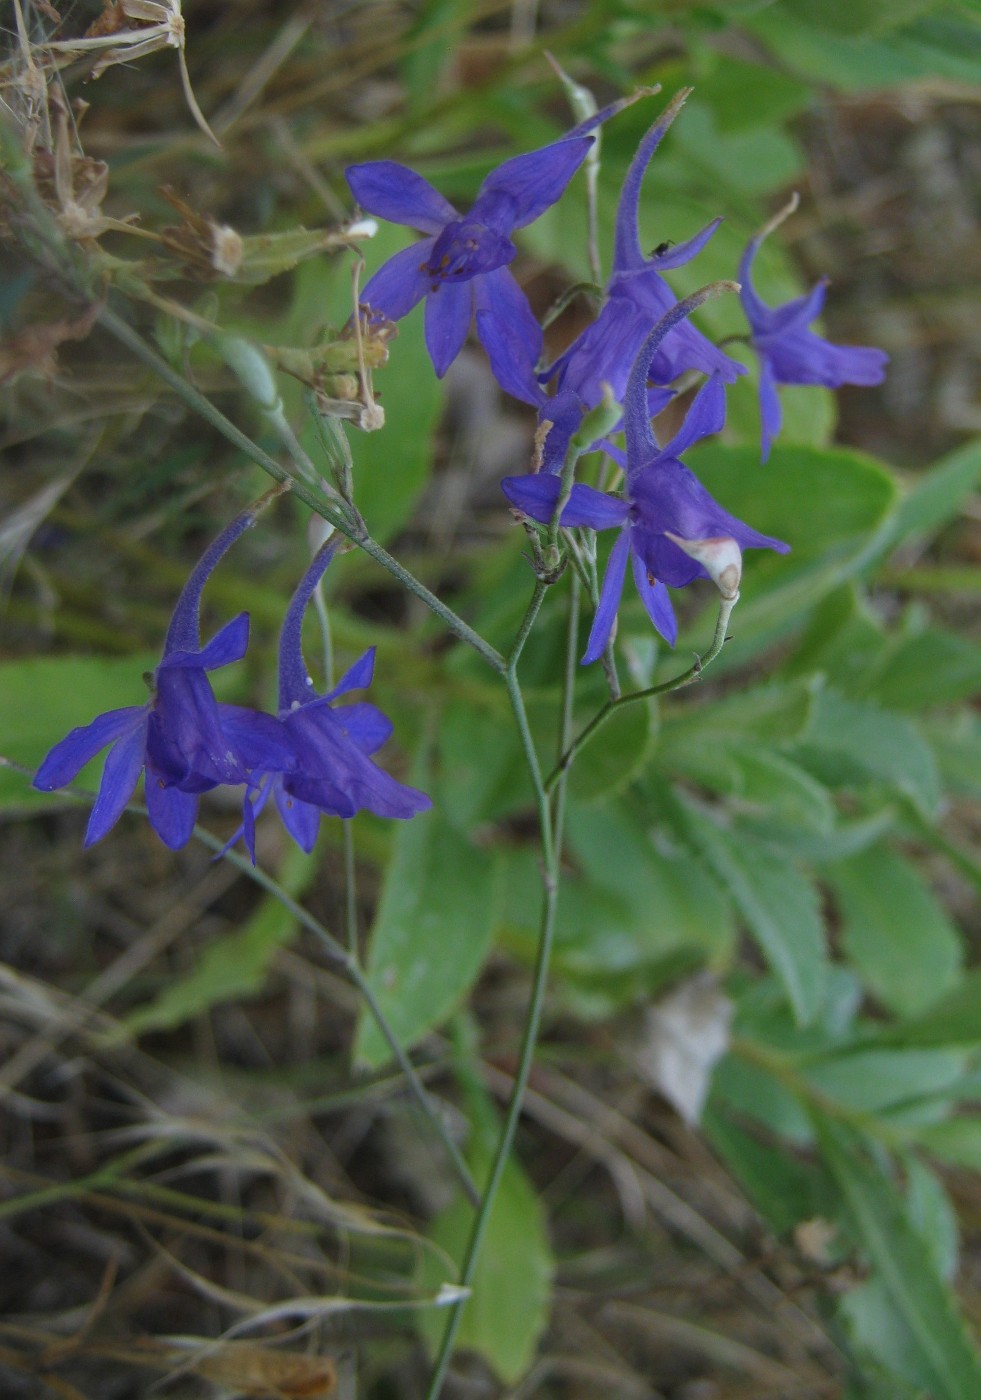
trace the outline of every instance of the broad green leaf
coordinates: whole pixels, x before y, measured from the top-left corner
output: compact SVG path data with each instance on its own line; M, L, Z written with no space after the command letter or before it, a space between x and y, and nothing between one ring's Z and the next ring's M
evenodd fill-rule
M456 1346L478 1352L504 1384L512 1386L528 1371L549 1318L554 1264L546 1233L544 1212L533 1187L514 1157L506 1165L483 1239L469 1299L465 1304ZM435 1218L428 1232L430 1240L460 1266L473 1221L473 1208L461 1198ZM455 1283L459 1274L442 1270L438 1260L428 1251L423 1262L422 1291L434 1294L443 1283ZM445 1323L445 1315L427 1310L417 1314L418 1327L431 1352L436 1350ZM471 1166L476 1182L486 1180L490 1160L483 1152L472 1154Z
M486 853L474 847L433 810L397 826L391 862L385 876L370 943L367 973L373 992L398 1039L407 1049L445 1019L471 989L483 965L495 925L498 890L495 862ZM362 1010L355 1043L355 1060L370 1067L386 1064L390 1053L375 1022Z
M939 1278L929 1251L909 1221L902 1200L888 1176L873 1166L857 1136L812 1108L824 1160L836 1182L853 1229L888 1294L890 1302L905 1325L929 1383L932 1400L975 1400L981 1392L981 1364L952 1294Z
M497 820L511 811L527 807L531 799L530 779L515 731L504 708L496 710L479 706L469 700L450 701L440 716L438 738L440 763L439 774L440 807L447 820L467 831L479 823Z
M718 126L709 107L693 99L672 133L674 138L673 155L686 161L689 181L696 186L705 182L713 188L733 188L742 200L749 196L765 194L791 183L800 173L803 163L803 155L796 142L775 126L758 126L741 130Z
M933 818L941 798L936 764L928 745L911 721L868 702L848 699L829 687L819 693L813 719L803 742L792 754L823 781L844 787L870 781L885 784L909 798L924 816Z
M929 1152L946 1162L981 1173L981 1118L959 1116L923 1126L917 1133L917 1142Z
M799 1161L783 1147L772 1145L741 1128L729 1115L710 1105L702 1120L701 1127L712 1147L719 1153L758 1209L778 1234L788 1234L798 1222L822 1214L823 1208L820 1175L816 1169Z
M945 787L954 792L976 797L981 796L981 719L974 713L964 709L951 715L923 719L920 723L936 758Z
M664 761L670 765L674 754L709 743L730 740L759 740L772 745L793 742L806 733L814 712L820 688L810 679L789 684L761 686L721 698L706 696L700 704L692 702L692 693L685 697L684 704L664 713L662 720L659 749Z
M938 1003L897 1029L896 1034L901 1035L904 1044L922 1046L962 1045L966 1046L981 1045L981 969L973 969L961 978L957 985Z
M799 644L780 670L785 677L794 678L820 672L833 679L834 687L846 694L861 694L866 675L887 646L887 641L877 621L866 607L852 582L828 594L814 610Z
M0 750L5 758L35 769L48 751L74 728L89 724L97 715L118 708L145 703L149 696L141 675L158 665L159 653L142 653L124 658L64 656L18 660L0 664ZM0 807L15 807L42 802L51 803L53 795L36 793L26 776L0 767ZM81 787L97 788L103 759L101 755L80 774L78 781Z
M959 1239L957 1217L949 1197L938 1175L915 1156L908 1155L903 1163L907 1186L906 1197L908 1215L911 1223L923 1239L939 1276L950 1283L953 1279L958 1267Z
M929 535L954 518L965 500L981 481L981 439L975 439L945 458L919 477L900 503L891 532L891 544L898 544L913 536Z
M709 490L734 514L750 522L756 528L789 541L795 552L784 564L820 557L831 545L859 535L866 537L888 518L898 498L898 488L888 472L868 456L840 449L775 446L767 464L761 467L756 447L733 447L717 443L697 447L690 455L692 467Z
M878 844L829 869L828 876L836 894L842 918L843 947L868 988L886 1007L900 1015L911 1016L925 1010L955 984L963 957L960 934L910 861L888 847Z
M591 737L576 756L570 772L569 785L571 793L581 801L594 801L608 796L623 788L630 779L647 761L652 741L652 708L649 702L642 701L616 709L598 732Z
M792 75L853 91L897 88L907 82L925 78L945 78L973 84L977 79L978 49L978 26L957 18L925 16L878 36L832 31L798 20L779 6L769 6L743 23L778 59Z
M889 1117L892 1122L914 1125L937 1118L959 1085L966 1063L965 1054L960 1050L911 1048L903 1044L896 1047L849 1050L813 1060L803 1072L806 1078L825 1098L853 1110Z
M931 628L899 640L880 656L878 664L866 679L863 689L869 699L888 708L913 711L938 707L976 696L981 690L981 646L954 633Z
M801 767L764 745L736 739L729 743L709 738L701 744L688 744L673 748L665 757L666 766L691 778L710 790L729 797L738 809L758 812L767 819L823 833L831 832L835 819L835 808L829 792Z
M784 989L798 1022L804 1026L815 1019L826 992L827 958L817 890L793 863L747 838L726 831L691 803L683 804L683 820L693 846L699 852L734 903Z
M191 972L169 984L160 995L125 1018L121 1030L133 1037L150 1030L171 1029L207 1012L219 1004L246 999L261 992L271 962L277 950L294 938L298 923L277 897L267 893L256 911L240 930L214 942L204 949ZM316 875L321 861L316 851L308 854L290 845L278 880L287 894L295 898L302 896Z
M740 61L728 54L717 57L714 69L698 79L697 93L699 102L712 108L720 128L732 132L755 126L772 126L798 113L814 101L811 88L769 67ZM747 92L752 92L752 101L747 100Z

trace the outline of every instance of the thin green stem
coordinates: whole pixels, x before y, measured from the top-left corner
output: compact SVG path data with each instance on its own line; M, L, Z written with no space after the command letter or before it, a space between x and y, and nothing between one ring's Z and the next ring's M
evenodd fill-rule
M536 620L546 593L548 585L543 580L538 580L531 600L524 616L513 644L507 658L507 664L508 670L513 672L516 667L526 642Z
M223 414L192 384L174 369L121 318L106 306L99 314L100 323L170 386L183 401L252 461L276 480L291 482L294 495L359 547L417 597L460 639L472 647L497 672L503 674L506 663L498 652L365 532L363 524L338 496L338 505L320 495L305 482L297 480Z
M539 581L509 657L505 680L521 744L532 781L539 818L542 853L543 899L537 951L528 1009L512 1089L493 1162L471 1230L461 1268L459 1286L469 1288L472 1284L481 1248L500 1183L510 1156L522 1110L539 1031L554 939L558 896L561 820L565 785L563 779L556 797L557 818L553 816L516 671L518 658L538 611L547 585ZM438 1400L452 1357L464 1305L462 1301L451 1306L426 1400ZM577 629L579 588L574 580L574 602L568 631L574 651ZM567 664L567 683L563 699L562 725L571 724L571 683Z
M560 778L567 770L580 750L605 724L615 710L636 702L678 690L699 680L708 666L719 655L726 641L728 624L739 595L730 598L722 597L713 642L704 656L698 657L688 670L671 680L607 701L563 752L556 766L545 781L545 792L551 792Z
M195 826L194 834L204 844L232 863L244 874L274 897L292 917L316 937L329 961L347 977L359 992L405 1078L413 1097L446 1151L471 1202L477 1205L480 1195L458 1148L449 1135L438 1111L431 1102L409 1058L394 1032L374 993L355 951L347 949L312 915L269 875L233 850L225 850L220 839L200 826Z

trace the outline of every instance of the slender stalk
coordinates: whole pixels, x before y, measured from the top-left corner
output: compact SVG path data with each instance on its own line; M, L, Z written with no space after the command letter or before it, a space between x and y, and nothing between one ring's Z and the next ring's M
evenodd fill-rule
M178 396L247 457L276 480L291 481L294 495L359 547L417 597L460 639L472 647L497 672L503 674L506 664L503 657L465 622L366 533L360 520L353 518L349 507L338 497L336 506L332 500L320 495L305 482L298 481L223 414L192 384L174 369L121 318L106 306L99 314L100 323L170 386Z
M233 850L224 850L221 840L202 827L195 826L194 835L211 849L221 854L244 874L274 897L290 915L317 938L328 960L348 978L362 997L405 1078L413 1097L447 1153L471 1202L477 1206L481 1199L479 1192L457 1146L449 1135L439 1113L430 1100L412 1063L391 1027L383 1010L379 1004L355 951L347 949L312 915L269 875Z
M607 701L580 733L565 749L556 766L545 781L545 792L551 792L583 746L600 730L615 710L630 704L680 689L700 679L708 665L719 655L726 641L729 619L738 599L738 594L731 598L721 598L715 633L712 644L704 656L698 657L688 670L671 680Z
M565 784L564 771L556 798L557 816L553 818L516 671L519 655L539 609L546 585L539 581L508 660L505 681L523 751L534 788L541 835L543 896L537 951L527 1015L521 1041L518 1062L497 1149L469 1237L458 1282L461 1288L470 1288L498 1189L511 1153L522 1109L539 1032L554 939L559 881L560 836ZM426 1400L438 1400L451 1360L464 1305L462 1300L451 1307ZM579 587L575 578L569 630L571 665L567 662L562 714L563 740L567 742L566 728L571 726L572 687L575 671L574 651L577 638Z

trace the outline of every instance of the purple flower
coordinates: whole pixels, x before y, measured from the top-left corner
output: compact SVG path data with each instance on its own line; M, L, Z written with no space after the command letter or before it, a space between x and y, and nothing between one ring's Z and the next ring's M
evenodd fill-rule
M369 280L360 296L363 303L393 321L401 319L425 296L425 343L438 376L442 377L462 347L475 312L478 316L478 333L502 384L510 377L509 350L515 337L530 346L533 364L541 353L542 333L523 292L507 268L518 252L510 235L536 219L560 197L593 143L589 133L625 104L620 101L594 115L557 142L504 162L484 180L469 214L461 214L420 175L391 160L349 166L345 175L356 201L367 212L422 232L427 237L393 256Z
M589 408L600 403L602 382L608 382L616 399L622 399L631 367L652 326L676 304L676 299L661 273L689 262L711 238L721 221L716 218L690 240L671 248L663 247L645 258L639 234L639 199L643 178L650 160L691 90L684 90L675 97L643 139L628 170L619 201L615 229L613 264L604 305L598 317L541 376L543 383L554 379L557 390L573 390ZM667 385L688 369L717 375L730 384L746 369L727 357L686 321L674 325L652 357L649 374L656 384Z
M279 721L297 761L287 772L275 766L265 774L258 763L252 776L252 790L259 789L254 805L246 796L243 827L247 844L254 857L254 818L272 794L287 830L301 848L309 853L315 843L321 814L350 818L363 809L380 816L407 819L432 806L426 794L397 781L370 759L392 734L392 724L378 708L365 702L332 707L339 696L371 684L374 662L374 647L365 652L330 692L318 697L306 669L301 648L302 619L307 605L335 550L332 543L320 549L293 596L282 627L279 652ZM222 706L223 717L232 707Z
M807 328L823 308L827 283L822 279L811 293L774 309L761 300L752 285L751 266L766 235L796 207L796 198L748 244L740 264L741 302L751 329L751 343L760 361L759 393L762 434L762 457L765 462L783 420L776 384L819 385L833 389L845 384L871 386L882 382L889 356L877 348L833 345Z
M177 850L189 840L195 821L199 794L224 783L245 783L249 764L241 743L262 750L267 765L293 762L273 717L242 710L235 739L225 729L206 672L241 659L247 649L249 624L247 612L234 617L203 649L200 642L199 611L203 586L225 552L255 520L255 511L247 511L234 520L204 554L182 591L167 632L162 660L152 675L152 698L144 705L113 710L74 730L48 752L32 784L43 792L65 787L100 750L111 744L85 835L85 847L102 839L115 824L130 799L140 775L145 770L145 799L151 824L167 846Z
M648 414L647 381L650 364L677 317L692 308L681 302L648 336L632 368L625 399L626 456L613 449L625 472L625 496L605 494L583 484L574 485L560 518L561 526L621 530L609 559L583 663L600 658L612 632L629 558L636 588L657 631L673 646L678 628L666 587L682 588L699 576L712 578L726 597L737 596L743 547L767 547L784 553L789 546L752 529L723 509L679 458L695 442L723 427L726 397L720 376L714 374L697 395L678 433L662 449L655 439ZM549 523L559 500L562 482L557 475L543 473L507 479L501 484L510 502L532 518Z

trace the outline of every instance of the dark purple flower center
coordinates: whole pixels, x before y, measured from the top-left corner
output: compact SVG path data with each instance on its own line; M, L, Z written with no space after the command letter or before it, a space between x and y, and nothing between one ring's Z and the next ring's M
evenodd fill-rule
M465 218L449 222L436 239L428 261L423 268L433 278L434 286L441 282L463 282L492 271L510 262L516 255L516 247L508 237L471 218Z

